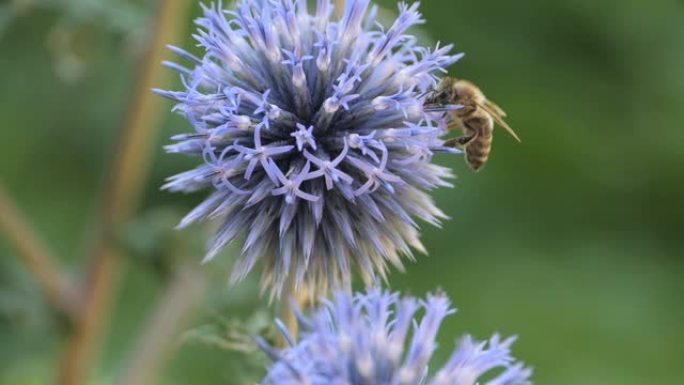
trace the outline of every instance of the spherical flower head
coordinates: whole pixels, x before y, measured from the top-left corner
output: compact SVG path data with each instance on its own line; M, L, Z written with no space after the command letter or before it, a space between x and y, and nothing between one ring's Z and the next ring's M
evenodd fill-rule
M260 346L274 361L261 385L431 385L528 385L532 370L511 358L510 351L514 338L502 339L496 334L487 341L479 342L468 336L461 339L447 362L442 368L428 372L430 361L437 346L436 336L444 318L454 312L447 297L442 294L428 296L424 301L372 289L366 293L353 296L344 292L338 292L333 301L327 302L309 317L300 314L302 337L296 342L279 322L280 330L291 345L279 352L259 339ZM483 375L490 379L482 382Z
M176 108L193 126L194 132L176 136L167 151L204 157L204 163L195 169L171 177L164 187L173 191L192 192L205 189L213 190L209 197L184 218L181 228L208 218L222 221L205 259L209 260L236 239L243 239L241 256L231 278L241 280L258 261L264 263L263 285L277 295L290 275L296 282L322 291L331 286L349 286L352 269L356 266L367 283L385 274L388 263L401 268L401 255L411 256L412 248L423 252L415 217L436 225L444 216L425 191L449 184L450 170L431 163L434 152L455 153L439 139L446 131L444 112L424 108L425 97L445 68L461 57L449 54L451 47L423 48L406 30L423 21L416 5L399 4L399 18L386 29L377 23L369 0L348 0L342 19L334 21L331 0L319 0L311 11L306 0L238 0L235 10L224 10L220 2L204 8L195 37L205 55L199 58L174 46L170 48L190 64L190 68L174 63L165 64L181 74L184 91L155 91L177 102Z

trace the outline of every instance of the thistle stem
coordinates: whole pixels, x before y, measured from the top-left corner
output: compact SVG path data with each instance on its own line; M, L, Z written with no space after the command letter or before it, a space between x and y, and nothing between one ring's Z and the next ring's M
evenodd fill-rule
M314 305L314 292L307 284L296 285L295 273L291 272L287 280L286 287L286 291L281 298L279 318L287 328L290 335L296 341L299 333L299 324L296 315L296 310L304 310L309 306ZM280 338L277 344L281 347L287 346L287 342L284 338Z
M16 251L18 256L41 287L42 292L54 309L63 314L72 322L76 319L78 311L75 298L75 289L72 284L62 272L56 258L42 239L40 239L21 211L7 193L2 185L0 185L0 231L5 234L7 239Z
M67 344L63 365L58 380L60 385L80 385L85 382L109 315L120 268L116 257L118 253L115 244L116 233L119 226L133 215L145 183L150 158L152 153L151 148L159 126L161 100L149 92L152 87L165 84L168 78L160 63L165 55L164 42L175 42L180 40L184 33L185 19L190 2L171 0L159 0L154 29L151 33L148 52L141 64L127 119L121 132L120 141L105 190L105 196L95 248L91 255L91 261L83 291L84 302L83 311Z
M334 12L335 12L335 16L338 20L339 19L343 16L344 12L345 4L345 0L333 0L333 3L335 7Z
M296 340L298 336L298 324L295 312L295 306L300 305L298 298L299 297L294 273L290 273L287 281L285 294L283 293L280 305L279 318L283 323L287 329L291 337ZM279 335L278 346L282 348L286 347L288 344L286 338Z

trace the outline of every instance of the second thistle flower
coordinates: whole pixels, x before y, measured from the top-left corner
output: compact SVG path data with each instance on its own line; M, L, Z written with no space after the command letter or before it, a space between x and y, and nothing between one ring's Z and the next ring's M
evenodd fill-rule
M279 351L258 339L263 349L274 361L260 385L478 385L530 385L531 370L511 357L511 346L516 338L502 339L498 334L485 341L477 341L469 335L461 339L444 366L435 369L433 357L437 347L437 335L444 318L455 312L446 296L442 294L428 296L424 301L411 297L400 297L398 293L383 292L373 288L369 292L352 295L341 291L308 316L299 316L303 335L298 339L292 338L286 328L279 326L291 346Z
M437 76L461 56L450 54L450 46L431 49L420 46L407 29L424 21L416 5L399 4L399 18L386 29L378 25L369 0L348 0L342 19L334 22L330 0L318 0L312 11L304 0L247 0L238 2L235 10L223 10L221 3L204 8L196 38L205 55L197 57L175 47L171 49L191 65L166 64L181 74L185 90L157 92L177 102L176 109L193 125L194 132L176 136L167 151L201 156L205 163L194 169L171 177L165 189L190 192L211 188L212 194L182 221L181 226L216 217L222 223L206 256L209 260L231 242L244 236L242 256L234 270L233 279L240 280L261 260L264 265L263 284L278 294L292 273L297 284L304 283L324 290L330 286L349 285L353 265L368 283L377 275L385 276L387 262L401 268L401 255L411 255L411 248L422 250L415 217L436 225L444 216L425 191L448 185L449 170L431 163L433 152L448 152L440 138L446 127L441 113L423 109L425 94L436 84Z

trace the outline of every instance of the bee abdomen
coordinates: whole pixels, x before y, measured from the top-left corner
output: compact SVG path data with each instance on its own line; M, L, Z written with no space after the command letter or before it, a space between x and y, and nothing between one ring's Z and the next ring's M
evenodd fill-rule
M487 161L491 150L492 141L492 137L490 136L488 137L479 137L469 144L466 149L466 162L470 165L472 169L476 171L483 167Z

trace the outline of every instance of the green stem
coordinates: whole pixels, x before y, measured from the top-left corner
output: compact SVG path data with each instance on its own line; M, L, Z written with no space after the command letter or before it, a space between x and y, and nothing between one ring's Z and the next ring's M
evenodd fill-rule
M189 2L176 0L159 0L155 24L148 47L149 51L141 64L127 119L121 132L121 137L105 191L105 197L96 244L91 256L91 261L83 289L83 310L73 332L68 341L58 381L62 385L80 385L85 383L109 316L120 269L115 238L118 227L134 213L145 184L151 156L154 152L152 148L160 123L161 100L150 92L150 88L166 84L168 79L168 71L164 71L160 63L167 54L163 44L181 41L183 35Z
M123 375L117 383L123 385L142 385L158 383L156 376L166 357L177 343L177 335L185 326L190 314L197 304L204 291L204 284L201 273L190 267L180 267L174 273L164 294L151 314L138 340L131 351Z
M56 258L50 250L32 227L2 186L0 184L0 232L4 233L7 239L16 251L17 255L37 281L43 293L54 309L63 314L73 322L77 317L78 310L76 306L75 295L75 289L72 284L62 272Z

